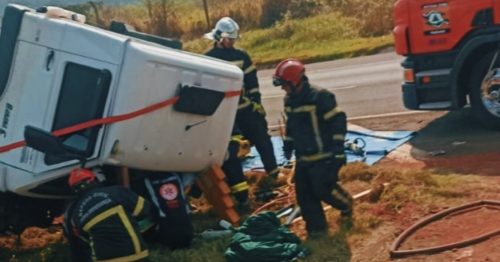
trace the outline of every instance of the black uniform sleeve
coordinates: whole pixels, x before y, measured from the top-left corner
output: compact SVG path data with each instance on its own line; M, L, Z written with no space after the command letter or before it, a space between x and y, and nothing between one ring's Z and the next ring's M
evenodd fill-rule
M320 115L322 115L323 119L326 123L329 129L329 133L333 142L335 153L344 153L344 146L345 138L347 131L347 125L346 114L342 111L338 105L334 95L326 90L320 92L318 104L319 110Z
M150 216L151 214L151 205L149 201L135 193L133 191L123 187L121 187L121 199L121 203L125 210L134 216L138 221Z
M259 88L259 84L257 76L257 70L250 57L248 53L244 52L242 69L244 73L244 81L245 95L250 98L253 102L261 103L261 94Z

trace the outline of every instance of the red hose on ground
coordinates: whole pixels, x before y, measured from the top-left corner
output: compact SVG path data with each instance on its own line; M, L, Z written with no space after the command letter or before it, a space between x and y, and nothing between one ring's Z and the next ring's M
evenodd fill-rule
M482 206L494 209L500 209L500 201L488 200L482 200L475 202L448 209L427 217L413 225L407 229L397 237L391 246L390 251L390 256L393 258L426 253L440 252L443 251L466 246L480 242L500 233L500 229L481 235L477 237L449 244L426 248L411 250L396 250L401 244L410 234L414 233L417 229L443 217L450 214L460 212L469 212L481 208Z

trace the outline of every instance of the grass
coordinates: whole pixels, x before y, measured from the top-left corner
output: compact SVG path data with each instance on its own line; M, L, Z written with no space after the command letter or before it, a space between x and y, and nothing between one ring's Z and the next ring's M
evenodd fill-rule
M357 56L373 54L386 47L392 46L394 41L392 35L387 35L375 37L359 37L356 31L352 26L353 23L351 18L346 18L337 13L331 13L303 19L286 21L271 28L254 30L243 33L241 41L237 43L237 46L247 50L256 64L261 65L275 64L285 58L292 57L299 59L306 63L332 60ZM191 52L198 53L202 53L212 45L211 41L202 38L190 41L184 43L184 49ZM310 41L311 37L317 41Z
M98 17L88 3L67 7L69 9L86 14L89 22L105 26L115 19L132 25L139 31L179 39L184 43L184 50L196 53L202 53L212 45L211 41L202 38L203 34L209 32L221 17L229 16L236 20L240 26L243 39L236 45L248 51L257 66L264 67L273 65L286 58L293 57L308 63L374 54L382 49L393 45L392 26L392 7L395 0L368 1L364 0L257 0L208 0L210 23L210 28L206 22L202 1L143 0L136 4L119 7L98 5Z
M379 229L384 226L397 225L398 221L408 221L406 216L413 218L422 218L437 208L443 208L461 204L496 195L498 185L491 182L490 178L471 175L438 174L425 170L412 170L390 169L370 166L360 163L350 163L340 173L342 184L353 194L375 187L379 184L389 182L388 186L382 191L377 201L371 201L367 198L358 199L355 204L354 221L352 229L346 232L339 229L339 212L332 210L326 211L330 227L329 236L311 240L305 240L304 222L298 222L292 225L291 230L304 240L303 244L312 250L312 254L308 257L306 261L348 261L350 257L361 252L360 247ZM195 239L192 249L174 251L158 246L151 246L151 261L179 262L224 261L223 255L229 245L230 237L210 241ZM68 247L61 241L56 242L42 248L30 249L20 248L14 249L0 249L0 261L67 261L69 257ZM194 215L195 227L197 232L201 232L208 228L215 228L218 219L210 209L206 208ZM257 185L265 184L259 174L247 174L255 190ZM203 199L199 199L197 204L203 205ZM394 232L392 232L389 240L394 238Z

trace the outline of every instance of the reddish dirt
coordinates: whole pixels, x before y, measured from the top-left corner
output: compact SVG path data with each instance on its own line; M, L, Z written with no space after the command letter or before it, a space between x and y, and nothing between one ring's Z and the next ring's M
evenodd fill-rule
M392 153L377 163L376 166L403 169L430 169L439 174L471 174L487 176L486 181L500 185L500 171L497 164L500 160L500 153L498 141L500 137L500 132L484 129L472 118L468 109L455 112L436 112L397 117L378 118L352 122L352 123L371 130L387 131L398 130L415 130L417 135L404 146L398 149L396 153ZM414 249L446 244L476 237L482 234L500 229L500 210L482 209L444 218L419 229L403 242L399 250ZM389 248L396 236L425 217L443 210L443 207L436 207L428 214L422 213L418 206L406 206L398 213L386 213L382 206L376 207L370 211L390 222L391 226L384 230L379 230L373 234L382 244L372 241L383 248L364 248L365 254L358 256L350 261L389 261L388 252ZM398 261L500 261L500 234L489 239L463 248L457 248L439 253L416 255L391 260ZM500 199L497 195L487 195L485 199ZM431 156L431 152L443 151L444 154ZM481 199L470 199L471 203Z

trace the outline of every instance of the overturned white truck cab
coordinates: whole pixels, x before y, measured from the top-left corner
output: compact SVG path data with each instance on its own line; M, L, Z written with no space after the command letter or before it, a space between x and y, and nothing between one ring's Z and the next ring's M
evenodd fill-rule
M123 24L115 23L107 30L67 19L52 18L24 6L10 4L5 8L0 35L0 169L0 231L10 227L24 227L52 221L52 217L60 215L63 201L70 197L67 182L69 172L79 164L77 160L66 160L44 154L24 145L23 130L29 125L57 134L62 141L86 154L88 168L106 165L129 167L142 170L184 172L200 172L214 164L223 164L242 86L243 73L237 66L217 59L182 51L180 42L131 31Z

